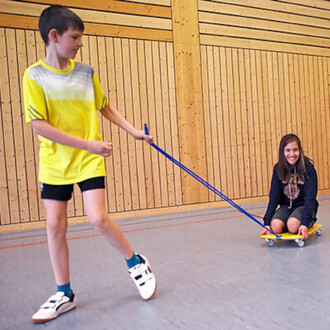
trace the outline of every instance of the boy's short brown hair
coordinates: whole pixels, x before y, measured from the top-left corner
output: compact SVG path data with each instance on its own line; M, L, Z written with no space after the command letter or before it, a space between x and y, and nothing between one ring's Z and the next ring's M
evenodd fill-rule
M53 5L45 9L44 9L40 16L39 21L39 30L42 38L46 45L48 45L48 34L51 29L56 29L60 35L61 35L71 27L72 28L84 32L84 24L80 17L68 8L64 6L58 5Z

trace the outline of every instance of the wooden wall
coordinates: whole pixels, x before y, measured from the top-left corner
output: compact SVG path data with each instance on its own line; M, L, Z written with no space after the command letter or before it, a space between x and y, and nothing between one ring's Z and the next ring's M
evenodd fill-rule
M64 4L73 9L85 22L84 46L77 59L92 65L98 73L103 89L108 93L110 101L136 126L141 127L147 122L157 144L228 196L240 203L267 200L272 167L276 161L279 141L282 135L292 132L300 136L306 153L314 160L319 177L319 193L330 193L329 160L330 140L329 136L330 24L330 3L319 0L261 1L257 0L217 1L178 0L102 1L67 0L49 1L5 1L0 2L0 94L1 102L0 147L0 231L26 229L44 225L45 213L39 196L38 171L38 142L29 125L25 124L22 101L22 76L25 69L46 53L37 29L39 13L50 3ZM226 205L219 198L177 168L148 145L135 141L106 121L101 120L103 138L113 142L114 149L113 156L107 159L107 201L109 211L114 218L136 216ZM75 188L74 197L69 204L69 215L72 223L85 220L80 190Z

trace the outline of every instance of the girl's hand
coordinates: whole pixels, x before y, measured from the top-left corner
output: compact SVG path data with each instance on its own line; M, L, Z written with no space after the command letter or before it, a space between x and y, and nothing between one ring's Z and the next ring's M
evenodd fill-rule
M308 238L308 227L304 225L302 225L299 227L298 234L298 235L302 235L302 240L304 240Z
M265 234L269 235L270 233L268 230L264 229L261 233L260 235L265 235ZM271 229L270 226L265 226L266 228L270 230Z
M91 153L103 156L104 157L108 157L111 155L112 151L112 143L108 142L98 141L92 141L88 140L86 144L87 144L85 150Z

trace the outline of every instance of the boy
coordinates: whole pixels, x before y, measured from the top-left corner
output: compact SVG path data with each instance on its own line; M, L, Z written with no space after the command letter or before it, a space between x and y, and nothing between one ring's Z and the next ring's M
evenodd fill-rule
M153 138L129 124L120 113L111 107L100 86L99 80L90 66L73 60L82 45L81 39L84 28L83 20L66 7L55 5L44 9L39 20L39 29L46 46L46 57L28 68L23 76L23 84L26 121L31 123L34 132L38 135L41 142L40 153L39 181L41 182L41 197L44 201L47 218L47 231L49 252L58 292L49 298L32 317L33 322L46 322L54 319L62 313L73 309L76 305L76 298L70 287L68 243L66 239L67 223L67 202L72 197L73 184L77 183L81 189L85 208L89 221L126 260L128 271L139 290L141 297L146 300L151 299L156 291L156 279L150 268L148 260L143 256L134 252L119 226L110 219L107 213L105 201L105 170L104 157L110 156L112 149L111 143L102 142L96 110L99 110L103 116L137 139L151 143Z

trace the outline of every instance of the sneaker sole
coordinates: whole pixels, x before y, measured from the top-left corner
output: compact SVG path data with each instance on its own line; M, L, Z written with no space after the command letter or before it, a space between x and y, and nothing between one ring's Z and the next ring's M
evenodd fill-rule
M157 282L155 279L155 288L153 292L148 298L144 298L142 297L143 300L147 301L153 298L157 290Z
M72 305L67 309L63 311L62 310L59 314L52 318L44 319L36 319L32 318L32 321L35 323L45 323L51 321L55 319L60 315L69 311L75 308L76 306L76 304Z

